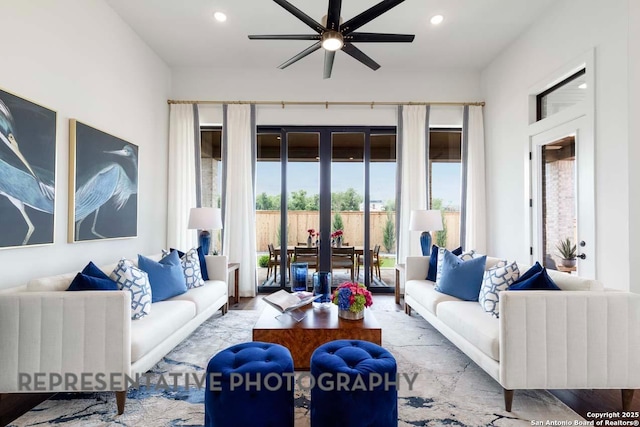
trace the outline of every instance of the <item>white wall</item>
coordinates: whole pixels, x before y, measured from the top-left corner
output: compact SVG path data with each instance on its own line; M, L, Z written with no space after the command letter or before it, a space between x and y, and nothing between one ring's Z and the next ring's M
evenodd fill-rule
M595 183L596 201L597 277L610 287L629 289L630 266L629 209L630 174L626 157L629 153L628 86L627 48L628 44L628 0L566 0L555 3L552 9L496 58L482 73L483 94L487 103L485 110L486 155L488 208L488 251L493 255L528 260L525 220L524 185L524 148L527 144L528 108L528 88L590 49L595 48L595 106L596 172Z
M168 111L166 102L170 88L170 70L102 0L2 0L0 26L5 36L2 46L2 65L0 69L0 88L31 100L57 111L57 172L55 210L55 243L48 246L0 250L0 288L23 285L31 278L79 270L91 259L98 264L114 262L122 256L134 256L138 253L158 253L166 239L166 214ZM75 118L133 143L139 146L139 222L137 239L67 244L68 184L68 118Z
M178 68L173 70L172 81L172 98L181 100L308 101L415 101L419 102L436 101L481 101L480 74L474 71L444 70L425 73L401 72L380 69L374 72L363 67L362 72L354 76L336 76L324 81L319 73L310 74L295 70L295 65L285 70L244 70L189 68ZM280 106L257 106L257 124L274 125L395 125L397 114L395 107L387 106L331 106L302 106L288 105L284 109ZM200 107L201 123L221 123L221 110L220 106L204 105ZM449 125L459 120L459 109L441 108L442 114L433 118L432 124Z
M629 44L628 48L629 62L628 76L629 86L629 193L629 214L630 266L631 270L630 277L637 278L637 268L640 264L640 250L633 244L640 241L640 168L640 120L640 79L637 78L640 74L640 1L629 1ZM640 294L640 280L634 279L631 283L630 290Z

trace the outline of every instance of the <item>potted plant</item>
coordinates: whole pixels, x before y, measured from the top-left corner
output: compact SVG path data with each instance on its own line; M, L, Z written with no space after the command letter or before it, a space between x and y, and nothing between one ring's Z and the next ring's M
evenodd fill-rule
M576 245L571 243L570 239L566 238L565 240L561 240L559 244L556 247L562 258L562 265L566 267L574 267L576 264Z

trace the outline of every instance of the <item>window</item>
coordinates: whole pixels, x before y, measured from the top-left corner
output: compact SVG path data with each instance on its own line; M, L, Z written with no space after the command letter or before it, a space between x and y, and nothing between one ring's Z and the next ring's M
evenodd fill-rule
M537 95L537 121L541 120L579 103L586 99L587 92L586 91L587 86L586 79L586 70L583 69L541 93Z

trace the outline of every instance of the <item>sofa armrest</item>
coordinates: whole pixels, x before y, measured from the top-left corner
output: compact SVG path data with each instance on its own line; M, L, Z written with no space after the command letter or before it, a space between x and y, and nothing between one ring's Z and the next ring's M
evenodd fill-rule
M619 293L587 291L506 291L499 294L500 326L500 384L507 389L539 388L548 389L600 388L636 389L640 387L640 305L640 295L626 292Z
M124 390L124 375L130 375L131 357L131 294L127 291L107 291L53 292L23 292L0 295L0 392L59 391L91 391L100 390L101 384L97 383L98 374L104 375L104 390ZM83 373L85 377L85 385L81 380Z
M228 257L225 255L207 255L205 258L209 280L217 280L224 281L226 284L228 281Z
M429 265L430 256L410 256L406 258L406 262L405 273L406 277L405 281L414 280L425 280L427 276Z

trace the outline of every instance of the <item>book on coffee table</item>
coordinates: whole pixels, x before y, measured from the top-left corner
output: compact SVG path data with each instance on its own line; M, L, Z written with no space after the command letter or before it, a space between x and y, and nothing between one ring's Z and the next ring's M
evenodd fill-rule
M320 295L313 296L313 293L304 291L300 292L291 293L284 290L280 290L272 294L263 297L263 300L281 312L284 313L290 312L310 303L314 300L320 297Z

